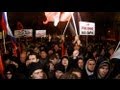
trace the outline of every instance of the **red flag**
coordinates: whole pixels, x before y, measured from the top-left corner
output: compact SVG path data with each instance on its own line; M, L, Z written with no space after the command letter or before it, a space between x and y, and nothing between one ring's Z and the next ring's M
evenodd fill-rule
M74 12L45 12L45 17L46 15L47 20L42 23L47 24L49 22L54 22L54 26L58 26L56 25L60 22L58 21L66 22L64 21L69 21L69 20L71 17L73 13Z
M0 73L3 77L4 73L4 67L1 54L0 55Z
M15 57L19 56L17 54L17 48L16 44L12 41L13 47L13 56L17 56Z

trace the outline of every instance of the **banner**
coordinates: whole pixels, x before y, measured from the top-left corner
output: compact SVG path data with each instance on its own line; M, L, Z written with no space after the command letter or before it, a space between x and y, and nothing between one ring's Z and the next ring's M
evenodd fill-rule
M46 30L36 30L35 38L36 37L37 38L42 37L46 37Z
M23 30L14 30L14 34L15 38L19 38L23 36Z
M23 33L24 37L32 37L33 35L33 29L23 29Z
M95 23L91 22L86 22L80 21L79 24L79 34L82 35L95 35Z
M22 30L16 30L14 31L14 35L16 38L25 37L32 37L33 35L33 29L24 29Z

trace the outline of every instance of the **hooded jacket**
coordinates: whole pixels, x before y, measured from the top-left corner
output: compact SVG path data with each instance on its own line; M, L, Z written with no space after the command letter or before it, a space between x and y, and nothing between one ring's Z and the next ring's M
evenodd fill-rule
M109 61L105 61L101 62L98 66L97 68L96 66L96 74L95 72L97 79L109 79L110 74L112 69L111 70L111 65ZM99 73L99 69L104 66L108 66L108 73L104 76L106 77L101 77Z
M91 59L88 59L85 65L85 67L83 73L83 79L87 79L91 80L92 79L96 79L94 71L92 72L89 71L87 67L89 61L91 61ZM93 59L92 58L92 60L93 60Z

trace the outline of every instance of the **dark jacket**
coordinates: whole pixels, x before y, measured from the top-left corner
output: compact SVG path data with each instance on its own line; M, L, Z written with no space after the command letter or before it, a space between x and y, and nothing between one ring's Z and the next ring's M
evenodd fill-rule
M112 71L111 64L109 61L106 60L102 62L96 67L95 74L96 78L99 79L110 79L111 69ZM99 70L102 66L106 66L107 64L108 68L108 73L104 76L106 77L101 77L98 71L99 71Z

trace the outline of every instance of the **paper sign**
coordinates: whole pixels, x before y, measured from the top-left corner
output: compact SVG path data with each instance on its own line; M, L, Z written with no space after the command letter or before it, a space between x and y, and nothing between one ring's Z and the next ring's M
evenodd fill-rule
M35 34L36 38L42 37L46 37L46 30L36 30L36 36Z
M23 32L24 37L32 37L33 35L33 29L24 29L24 34Z
M79 31L80 35L95 35L95 23L91 22L86 22L80 21L79 24Z

